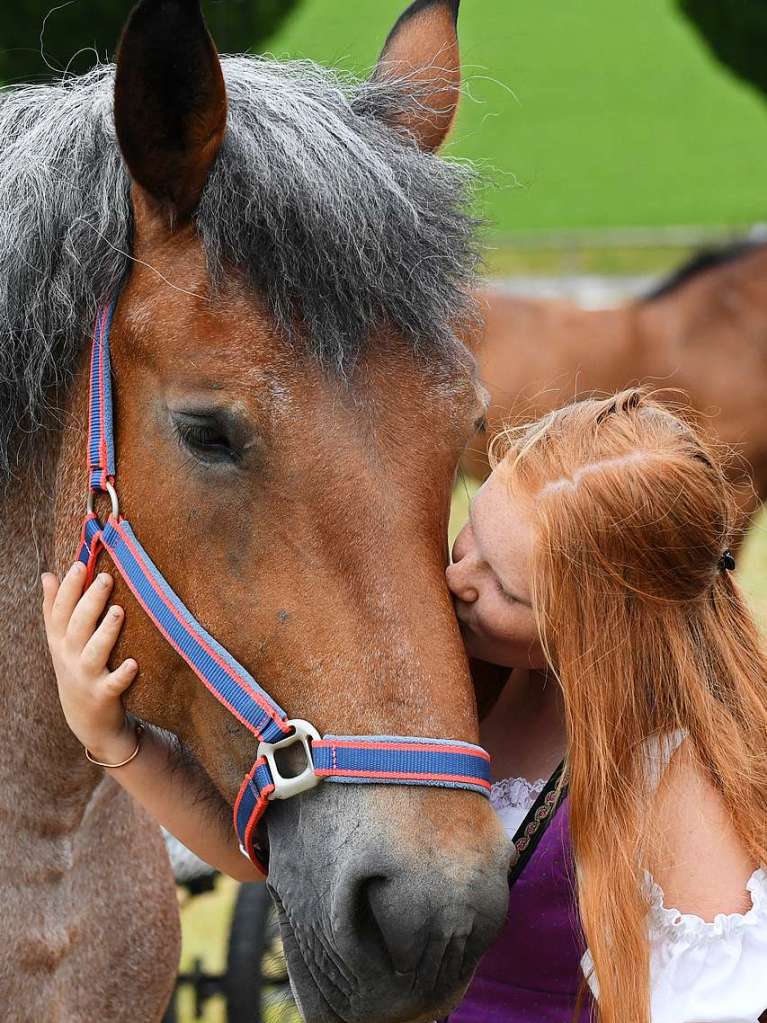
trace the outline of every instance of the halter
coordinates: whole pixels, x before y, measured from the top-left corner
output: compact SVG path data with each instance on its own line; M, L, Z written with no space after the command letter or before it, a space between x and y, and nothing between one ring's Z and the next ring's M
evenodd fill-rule
M255 763L243 781L234 806L234 825L242 852L266 875L266 855L256 842L256 828L271 799L288 799L325 781L339 783L417 785L471 790L488 797L490 789L489 755L476 745L454 740L390 736L322 736L307 721L291 719L246 669L205 630L175 593L142 546L127 520L120 515L117 491L109 337L116 300L98 310L91 353L88 463L90 481L87 513L82 530L79 560L88 566L87 581L92 581L100 553L106 551L130 590L157 629L208 689L259 741ZM274 758L279 750L301 744L306 764L296 777L283 777ZM95 512L95 497L101 492L109 495L112 508L108 519L103 524Z

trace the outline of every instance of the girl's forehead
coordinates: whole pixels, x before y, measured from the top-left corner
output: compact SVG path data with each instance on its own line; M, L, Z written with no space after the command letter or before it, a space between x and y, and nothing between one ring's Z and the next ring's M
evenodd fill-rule
M507 473L500 465L490 476L475 496L471 510L471 522L476 541L484 559L504 579L514 581L526 578L532 552L533 540L533 529L529 501L511 491Z
M512 523L530 526L531 513L530 502L523 496L515 492L511 485L508 469L501 464L495 468L476 494L472 506L474 515L479 515L490 524L497 528L505 528Z

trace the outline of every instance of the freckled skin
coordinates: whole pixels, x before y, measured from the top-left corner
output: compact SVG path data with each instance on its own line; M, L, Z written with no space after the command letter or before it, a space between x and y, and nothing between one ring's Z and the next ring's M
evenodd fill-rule
M447 568L447 581L454 598L456 610L467 651L472 658L511 668L543 669L546 665L531 605L530 568L534 539L528 503L510 493L504 467L500 466L487 480L473 502L470 519L455 541L451 565Z
M531 603L530 573L535 543L531 502L510 490L507 469L502 462L482 487L472 504L470 520L454 544L452 563L446 571L467 651L470 655L480 711L482 743L492 756L494 778L525 777L532 779L549 776L565 755L567 740L561 688L548 671Z

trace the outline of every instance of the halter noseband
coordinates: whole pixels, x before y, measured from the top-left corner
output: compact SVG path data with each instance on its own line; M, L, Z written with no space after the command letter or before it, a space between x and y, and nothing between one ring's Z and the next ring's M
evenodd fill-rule
M476 745L454 740L387 736L321 736L309 722L290 718L239 662L207 632L178 597L143 548L126 519L120 515L116 480L109 337L116 300L98 311L91 355L88 461L90 480L87 515L83 523L79 560L88 566L88 583L93 578L100 553L104 550L154 625L209 690L259 741L255 763L244 779L234 806L234 825L243 854L266 874L266 858L256 841L256 827L271 800L289 798L326 781L339 783L417 785L471 790L488 797L490 789L489 755ZM296 777L283 777L275 761L276 751L301 743L307 763ZM111 513L103 525L94 511L96 494L107 493L112 503Z

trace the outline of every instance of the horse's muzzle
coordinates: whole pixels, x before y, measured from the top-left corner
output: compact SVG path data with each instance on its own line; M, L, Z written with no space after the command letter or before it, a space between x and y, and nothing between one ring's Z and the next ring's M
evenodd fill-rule
M328 788L274 809L269 825L271 854L269 883L280 913L283 940L295 995L307 1023L413 1023L433 1020L451 1010L464 992L479 959L503 926L508 898L508 847L485 800L463 796L464 807L474 820L462 837L469 818L460 814L434 823L431 819L440 799L405 791L332 790ZM455 808L456 793L446 795L445 807ZM451 832L444 843L439 840L445 827ZM406 825L420 820L417 832ZM417 803L422 802L423 814L417 815Z

